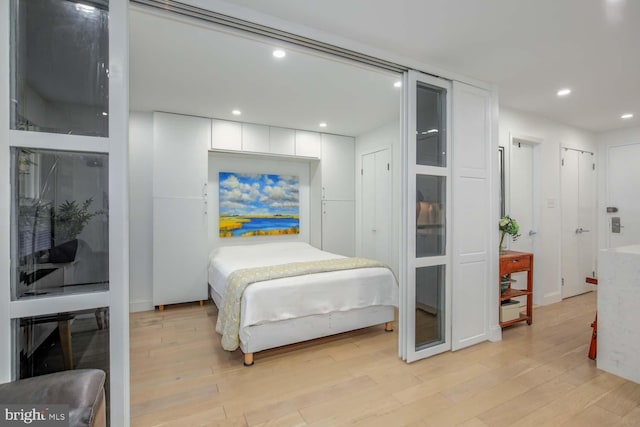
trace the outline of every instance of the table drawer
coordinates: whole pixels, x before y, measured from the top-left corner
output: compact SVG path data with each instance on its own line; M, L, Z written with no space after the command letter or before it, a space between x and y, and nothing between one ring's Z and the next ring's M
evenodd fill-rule
M530 269L531 263L531 258L528 256L524 256L520 257L513 257L506 259L500 260L500 274L502 275L522 271L526 271Z

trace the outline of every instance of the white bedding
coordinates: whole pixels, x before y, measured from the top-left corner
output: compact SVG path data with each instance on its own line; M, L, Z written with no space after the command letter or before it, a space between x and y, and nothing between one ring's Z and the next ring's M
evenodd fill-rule
M354 309L378 305L397 306L398 296L397 284L391 271L385 268L364 268L366 269L335 271L267 281L249 285L245 291L242 303L240 328L294 318ZM321 251L304 242L283 242L251 245L220 247L210 254L209 273L209 284L216 293L223 296L227 276L237 269L344 257Z

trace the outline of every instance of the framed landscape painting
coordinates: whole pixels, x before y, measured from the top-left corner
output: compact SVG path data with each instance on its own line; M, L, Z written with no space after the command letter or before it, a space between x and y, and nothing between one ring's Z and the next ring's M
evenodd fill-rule
M267 174L252 174L228 172L219 172L219 237L243 237L276 235L299 234L299 180L298 176Z

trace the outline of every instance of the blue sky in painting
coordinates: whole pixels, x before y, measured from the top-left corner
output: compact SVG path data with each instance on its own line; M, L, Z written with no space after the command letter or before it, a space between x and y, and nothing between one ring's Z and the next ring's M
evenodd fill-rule
M242 216L253 215L265 216L284 215L299 215L299 180L297 176L265 174L248 174L225 172L219 172L219 216L227 216L238 215Z

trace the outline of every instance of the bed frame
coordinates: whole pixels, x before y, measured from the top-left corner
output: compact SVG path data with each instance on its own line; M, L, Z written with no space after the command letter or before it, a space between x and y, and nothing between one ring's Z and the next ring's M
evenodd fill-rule
M395 318L395 307L378 305L369 307L291 319L273 322L241 328L239 333L240 347L244 355L244 366L251 366L254 362L254 353L264 350L332 335L367 327L384 324L387 332L393 332L393 322ZM209 286L210 296L218 308L223 298Z

